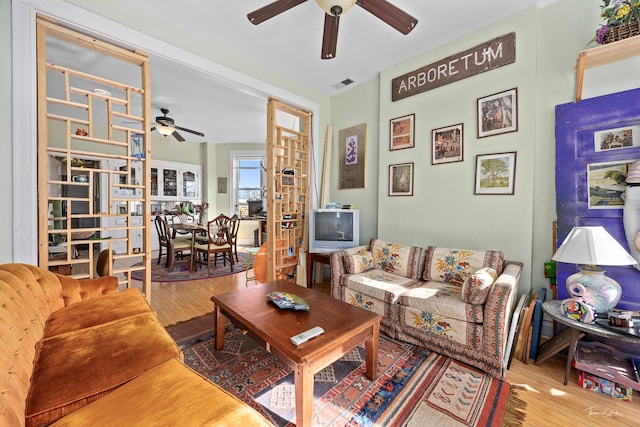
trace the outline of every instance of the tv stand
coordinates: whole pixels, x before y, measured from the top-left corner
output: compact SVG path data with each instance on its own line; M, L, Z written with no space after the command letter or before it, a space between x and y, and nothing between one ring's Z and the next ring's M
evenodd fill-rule
M307 262L306 266L307 278L307 287L312 289L313 279L313 271L314 263L316 262L328 265L330 264L330 253L315 253L307 252Z

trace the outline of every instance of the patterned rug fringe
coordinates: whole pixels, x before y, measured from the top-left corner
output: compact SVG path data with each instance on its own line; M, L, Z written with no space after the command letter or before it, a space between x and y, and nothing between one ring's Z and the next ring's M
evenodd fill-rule
M526 411L527 403L519 397L518 389L523 391L524 387L515 385L512 385L509 393L509 397L502 424L503 427L521 427L523 424L526 417Z

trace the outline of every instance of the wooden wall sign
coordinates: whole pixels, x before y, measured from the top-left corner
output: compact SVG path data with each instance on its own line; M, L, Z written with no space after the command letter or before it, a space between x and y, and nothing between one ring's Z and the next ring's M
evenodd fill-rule
M513 63L516 57L515 46L515 31L493 39L476 46L395 78L392 81L392 98L393 102L469 77Z

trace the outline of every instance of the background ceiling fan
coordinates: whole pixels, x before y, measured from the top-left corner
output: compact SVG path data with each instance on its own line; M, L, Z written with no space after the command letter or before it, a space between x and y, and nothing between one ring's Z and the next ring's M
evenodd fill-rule
M174 125L176 124L173 118L167 116L169 109L165 108L161 108L161 112L163 113L163 116L158 116L155 118L156 126L150 129L152 131L156 130L160 133L165 136L171 135L179 141L183 142L185 139L176 131L179 130L191 133L199 136L204 138L204 134L201 132Z
M317 4L325 11L325 17L321 56L322 59L330 59L335 57L340 16L355 4L361 7L402 33L406 35L413 30L418 20L385 0L316 0ZM308 0L277 0L246 15L250 22L256 25L307 1Z

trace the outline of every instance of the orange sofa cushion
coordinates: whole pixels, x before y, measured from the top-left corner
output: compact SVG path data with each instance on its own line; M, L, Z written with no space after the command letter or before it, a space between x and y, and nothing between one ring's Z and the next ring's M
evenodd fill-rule
M93 327L61 334L45 339L39 343L39 354L34 364L32 382L26 402L26 426L40 426L47 425L105 394L147 371L171 359L182 357L178 347L158 321L153 312L134 316Z
M177 360L171 360L138 377L130 382L97 400L70 414L52 425L57 427L66 426L89 426L104 425L107 419L109 425L120 426L151 426L155 425L178 426L241 426L248 427L272 425L255 410L221 388L216 386Z
M131 288L120 292L114 293L91 299L62 308L52 314L47 321L44 335L45 339L61 334L96 326L109 322L140 314L151 312L151 308L138 289Z

